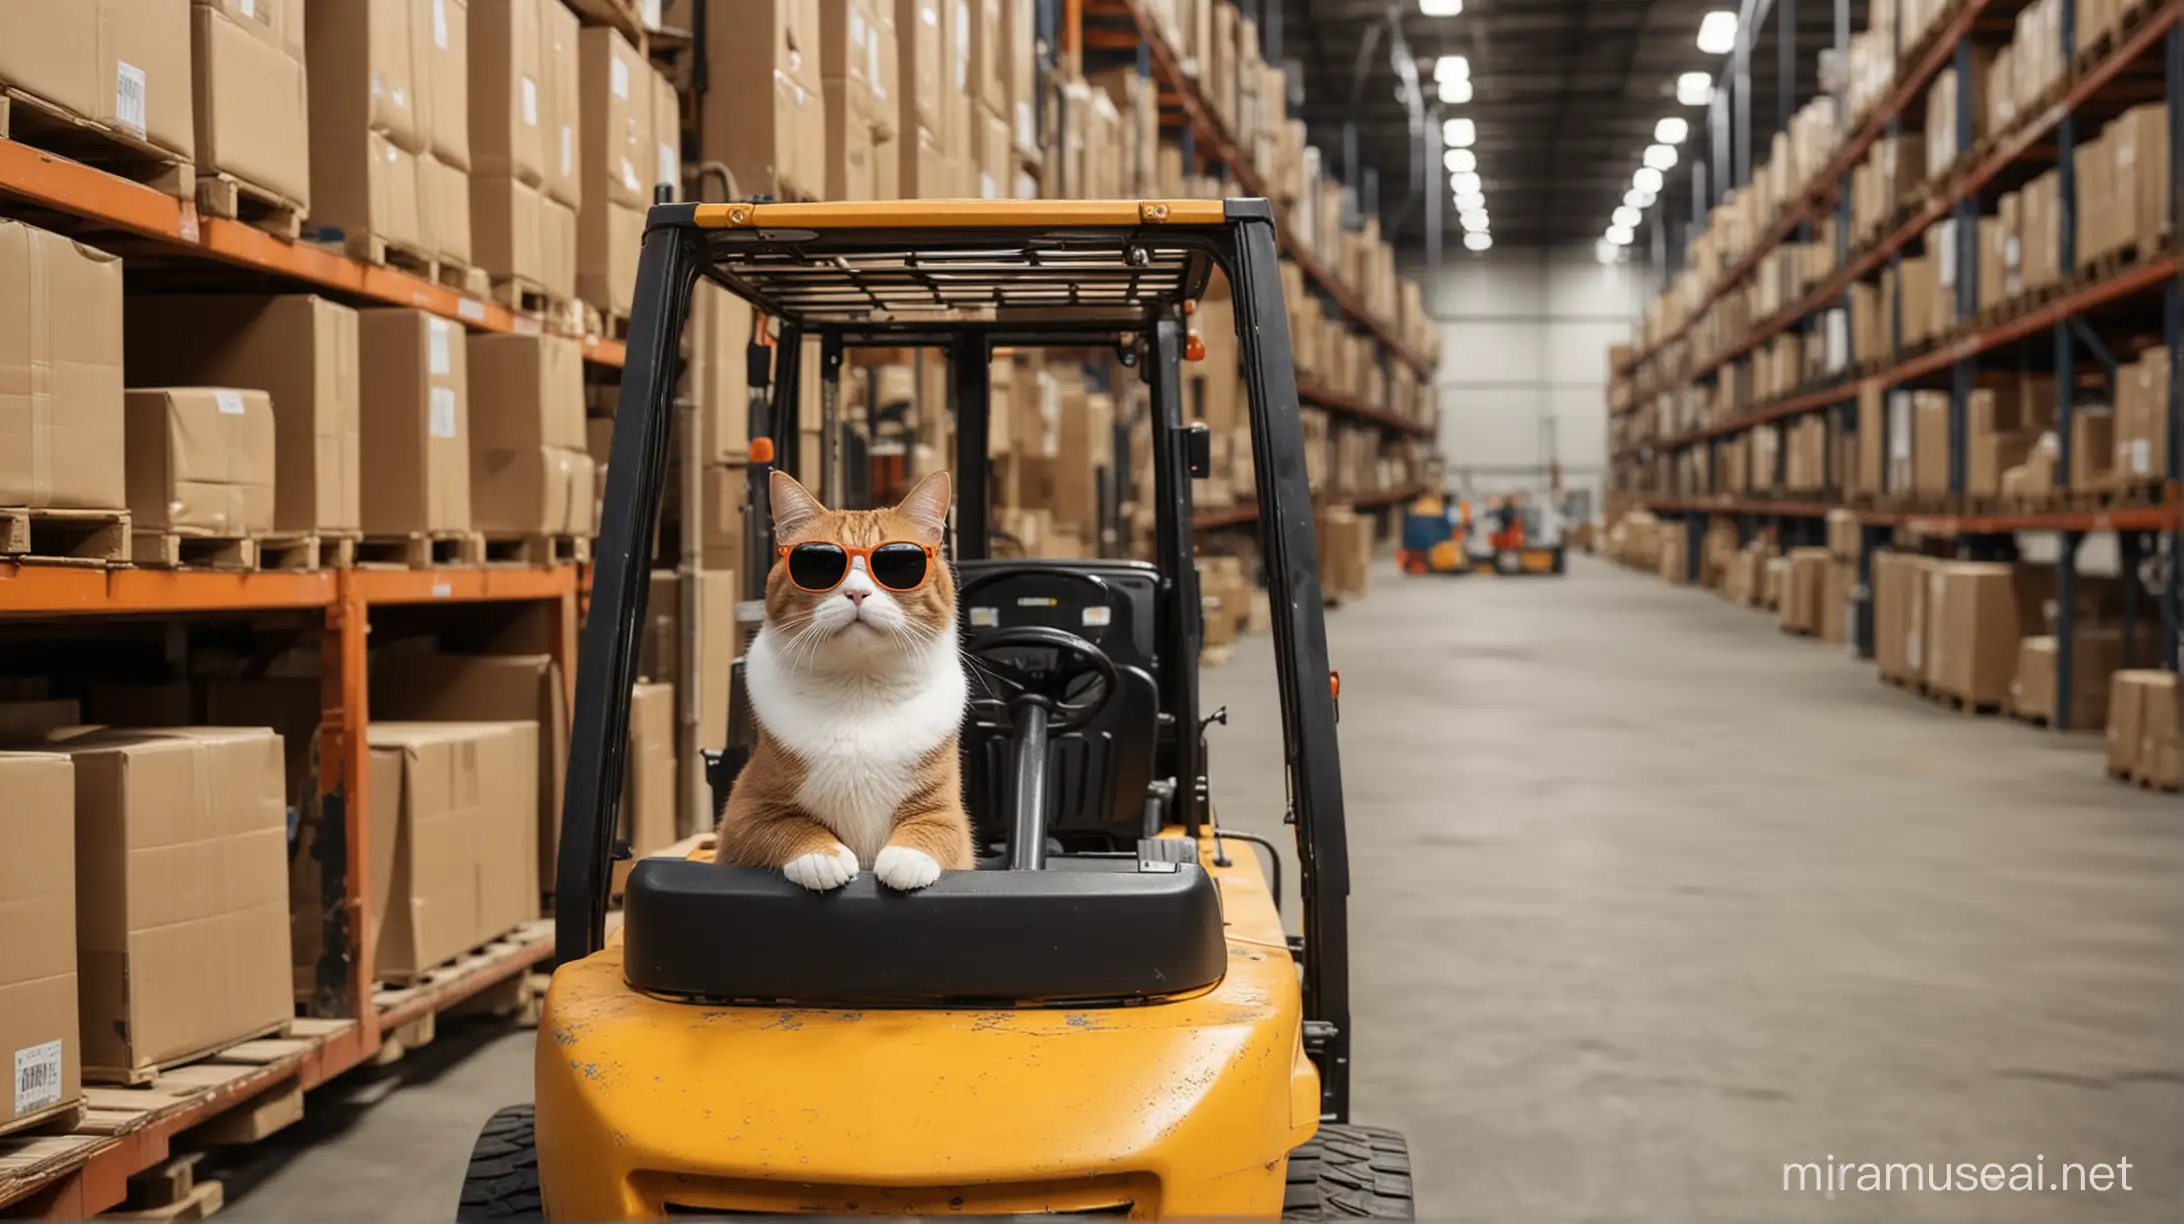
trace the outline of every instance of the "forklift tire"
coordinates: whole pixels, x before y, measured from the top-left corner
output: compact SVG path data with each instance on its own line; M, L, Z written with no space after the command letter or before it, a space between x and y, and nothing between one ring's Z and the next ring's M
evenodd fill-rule
M1296 1148L1289 1156L1283 1219L1289 1221L1328 1221L1350 1219L1414 1220L1415 1216L1410 1160L1405 1139L1399 1132L1384 1128L1323 1123L1314 1138Z
M534 1128L534 1105L524 1104L500 1109L485 1125L473 1149L456 1214L458 1224L480 1221L543 1221Z

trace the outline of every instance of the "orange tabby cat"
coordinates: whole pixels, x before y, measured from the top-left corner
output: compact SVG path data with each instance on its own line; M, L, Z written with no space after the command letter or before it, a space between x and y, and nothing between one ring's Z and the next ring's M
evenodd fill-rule
M745 679L758 730L755 751L734 784L718 831L718 863L775 868L814 892L839 888L867 868L889 887L909 891L930 885L944 871L974 866L969 821L962 803L957 740L968 692L958 650L954 582L940 550L953 488L948 473L928 475L896 508L873 511L829 511L789 475L776 470L770 477L776 548L813 547L777 557L767 581L765 622L746 654Z

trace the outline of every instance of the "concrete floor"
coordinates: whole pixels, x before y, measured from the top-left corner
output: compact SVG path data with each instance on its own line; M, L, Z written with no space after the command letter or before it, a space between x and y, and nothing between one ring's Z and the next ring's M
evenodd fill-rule
M1871 668L1707 596L1581 559L1566 580L1407 580L1383 571L1371 596L1329 617L1333 656L1344 682L1342 737L1352 850L1356 1118L1408 1133L1423 1218L2179 1219L2184 1177L2184 803L2101 781L2098 741L1946 713L1877 683ZM475 1128L497 1105L529 1096L529 1035L472 1025L387 1073L318 1093L306 1121L231 1171L231 1214L242 1219L446 1218ZM1227 703L1232 723L1212 736L1222 820L1279 833L1283 788L1269 639L1257 636L1205 680L1209 705ZM2043 1162L2051 1182L2065 1161L2131 1161L2130 1193L1785 1193L1783 1164L1839 1162Z

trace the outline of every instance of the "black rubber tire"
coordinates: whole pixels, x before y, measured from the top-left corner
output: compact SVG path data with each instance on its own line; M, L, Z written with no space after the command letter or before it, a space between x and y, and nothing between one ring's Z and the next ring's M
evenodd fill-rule
M1314 1138L1295 1149L1289 1156L1283 1218L1292 1221L1320 1221L1358 1219L1414 1220L1415 1216L1410 1160L1405 1139L1399 1132L1383 1128L1323 1123Z
M473 1149L456 1214L457 1224L469 1224L476 1221L544 1221L538 1174L533 1105L525 1104L503 1108L487 1121Z

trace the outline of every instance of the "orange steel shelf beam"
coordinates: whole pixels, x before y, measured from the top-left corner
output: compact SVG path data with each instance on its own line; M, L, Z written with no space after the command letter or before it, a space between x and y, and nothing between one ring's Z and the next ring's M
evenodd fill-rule
M204 612L325 607L335 598L333 571L242 573L140 569L98 569L0 562L0 614L127 614Z
M576 585L575 566L535 567L432 569L427 570L361 569L342 571L343 579L367 605L543 600L574 596Z
M1193 516L1193 530L1209 530L1257 522L1258 510L1254 502L1208 511ZM1425 491L1421 486L1398 491L1361 495L1345 499L1335 499L1331 504L1345 505L1355 509L1371 509L1413 500Z
M506 333L539 331L538 323L501 307L392 268L370 264L308 242L290 242L240 222L217 218L200 218L194 204L164 194L155 189L11 140L0 139L0 190L60 211L169 243L192 254L301 281L360 298L425 310L482 330ZM594 337L585 339L585 358L599 364L622 365L623 344Z
M1851 258L1850 262L1797 302L1749 329L1739 340L1682 376L1685 381L1702 377L1743 356L1844 295L1852 284L1875 271L1890 257L1948 215L1959 201L1976 193L2059 125L2061 119L2114 79L2122 69L2146 52L2180 17L2174 4L2154 12L2122 45L2079 78L2065 95L2040 113L2021 124L1946 189L1932 194L1926 203L1903 222Z
M1407 420L1390 412L1369 406L1363 402L1340 394L1300 375L1297 380L1298 397L1302 403L1353 417L1413 436L1422 437L1430 436L1434 431L1431 426Z
M1861 523L1900 527L1921 535L1947 535L2053 531L2170 531L2177 527L2180 513L2175 503L2159 506L2117 508L2101 511L2063 511L1981 515L1917 514L1870 510L1853 510ZM1716 514L1751 514L1774 517L1822 517L1841 506L1827 503L1720 498L1640 498L1639 505L1651 510Z

